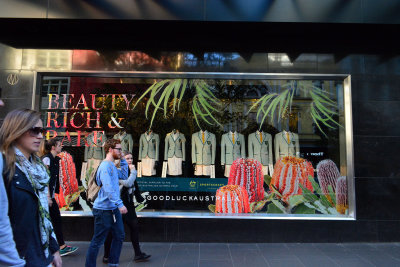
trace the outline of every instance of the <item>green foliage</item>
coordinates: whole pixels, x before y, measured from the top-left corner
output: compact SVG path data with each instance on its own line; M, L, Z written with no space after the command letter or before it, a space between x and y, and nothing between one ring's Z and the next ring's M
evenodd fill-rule
M215 213L215 208L217 207L213 204L209 204L208 207L209 210L213 213Z
M303 203L304 202L304 198L303 195L294 195L289 197L289 201L288 201L290 206L293 207L297 206L298 205Z
M199 119L210 125L213 125L212 121L221 126L220 122L213 115L213 113L220 112L221 104L220 100L216 98L209 85L205 81L201 80L175 79L167 79L156 82L145 91L138 99L133 107L134 110L137 105L149 95L146 104L145 115L148 120L150 117L149 113L152 112L150 123L150 129L159 110L163 110L164 118L167 118L170 111L173 118L178 110L179 111L181 106L182 100L187 92L192 99L192 104L191 108L195 121L201 129Z
M216 120L212 113L215 112L220 112L220 108L221 104L219 99L215 97L213 93L208 87L208 86L205 82L200 80L201 81L194 82L195 90L195 95L192 102L192 109L194 117L199 128L201 128L199 123L198 118L200 118L209 125L213 125L210 119L214 121L218 125L222 127L221 123Z
M307 208L314 209L318 211L323 214L328 214L339 215L339 214L334 206L322 192L321 188L320 187L310 175L308 178L312 184L313 187L315 191L319 196L319 197L302 185L300 184L301 189L303 190L304 204ZM331 197L333 202L336 203L336 200L335 195L330 194Z
M278 196L280 198L282 198L282 195L281 194L276 187L272 184L270 184L270 188L272 192Z
M267 202L267 200L261 200L263 201L254 202L250 203L250 211L251 213L255 213L255 212L260 210L264 207Z
M142 203L140 204L139 205L135 207L135 211L138 212L139 212L148 206L146 205L148 204Z
M315 209L313 208L308 207L304 204L300 204L298 205L292 210L292 214L315 214Z
M311 111L311 116L316 125L322 133L326 136L325 132L321 129L320 123L322 123L327 127L333 129L337 126L342 127L332 116L339 114L333 109L337 109L337 104L329 98L328 93L315 86L313 86L309 89L309 93L313 101L310 105ZM300 83L301 87L305 88L305 86Z
M264 175L264 181L266 185L268 185L269 188L272 178L272 177L268 175Z
M271 203L270 202L267 209L267 213L278 214L282 214L286 213L286 209L285 208L279 201L280 200L273 199Z
M292 81L282 86L282 90L279 94L275 93L266 94L253 104L249 110L248 113L255 108L258 107L257 114L257 119L261 115L263 116L260 122L260 129L267 117L269 117L271 124L277 114L278 121L281 120L282 116L287 109L291 111L293 100L296 90L300 90L310 95L312 100L310 104L310 114L312 119L320 131L326 136L326 135L321 126L322 124L332 129L336 128L336 126L343 127L334 119L334 115L339 115L336 111L337 107L337 103L329 98L329 93L315 86L311 86L304 82L300 81Z
M328 185L328 187L329 195L333 203L333 206L336 206L336 195L334 191L333 190L332 185Z

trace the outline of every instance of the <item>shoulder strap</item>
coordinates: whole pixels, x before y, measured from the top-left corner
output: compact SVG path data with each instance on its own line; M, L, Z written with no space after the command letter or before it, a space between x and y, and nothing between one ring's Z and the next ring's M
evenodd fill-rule
M102 160L98 166L97 166L94 176L94 181L97 186L102 187L102 183L100 186L97 182L97 172L99 168L103 161Z

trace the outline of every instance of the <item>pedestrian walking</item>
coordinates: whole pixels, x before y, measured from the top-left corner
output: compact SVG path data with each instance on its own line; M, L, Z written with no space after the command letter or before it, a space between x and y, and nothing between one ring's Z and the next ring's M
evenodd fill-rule
M56 236L58 243L60 247L60 255L63 256L73 253L79 248L77 247L67 246L65 243L63 234L62 229L62 221L60 212L59 207L56 201L55 197L55 193L59 194L59 190L60 186L59 181L59 173L60 169L59 164L60 159L57 155L62 152L62 146L61 141L54 138L44 141L43 151L41 151L42 155L42 160L49 170L50 174L49 191L50 196L49 203L49 208L50 216Z
M118 266L120 254L125 235L124 232L123 223L121 214L127 213L127 209L120 198L119 187L119 179L126 180L128 177L128 165L125 159L121 159L120 164L120 170L115 165L115 161L121 158L122 151L120 141L116 139L109 139L104 143L104 148L106 152L106 157L97 169L96 180L97 185L101 186L93 206L94 224L94 235L92 239L86 255L86 267L96 266L96 261L99 249L104 243L107 236L110 231L112 232L112 242L109 257L109 266Z
M9 215L14 238L19 255L26 260L26 266L51 266L52 264L57 267L62 266L62 262L59 252L59 248L50 218L49 212L48 195L48 186L50 178L44 165L40 159L36 154L39 150L40 144L43 138L44 129L43 124L40 118L40 113L29 109L18 109L10 112L5 118L0 130L0 149L4 156L4 170L3 174L9 202Z
M0 266L11 266L20 267L25 266L25 260L21 259L19 255L13 238L12 231L8 214L8 202L7 193L4 185L4 181L3 172L3 154L0 157L0 212L0 227L1 231L0 236ZM1 87L0 89L0 107L4 106L4 103L1 99Z
M133 195L139 203L144 201L144 199L141 195L138 184L136 180L137 172L133 163L133 158L130 152L125 151L123 154L126 161L127 161L129 169L129 176L127 180L119 180L120 186L120 195L125 207L126 207L128 212L122 215L123 222L127 225L130 231L130 236L135 255L133 259L136 262L147 261L151 256L141 251L139 240L139 232L138 219L136 213L134 204ZM104 252L103 263L108 263L108 259L110 254L110 250L112 239L112 234L110 231L104 244Z

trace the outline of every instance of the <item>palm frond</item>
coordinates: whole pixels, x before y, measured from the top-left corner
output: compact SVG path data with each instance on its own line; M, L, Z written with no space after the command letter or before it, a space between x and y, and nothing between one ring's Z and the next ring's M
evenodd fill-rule
M144 100L147 95L148 97L145 109L145 116L148 120L151 108L153 108L150 120L150 127L151 127L155 118L156 114L159 110L163 110L163 115L166 119L168 112L172 111L172 116L175 116L175 113L180 110L180 107L185 94L188 90L190 88L194 89L192 104L192 111L197 124L200 126L199 119L207 123L213 125L212 121L221 126L221 125L213 115L214 112L220 112L221 102L218 98L216 98L210 86L203 80L173 79L168 79L153 83L139 98L132 109L135 109L139 102Z
M217 120L213 114L215 112L220 113L221 103L218 97L217 99L207 84L203 81L196 81L194 87L195 85L195 96L193 97L192 106L194 117L199 128L201 128L199 123L198 118L200 118L209 125L214 124L210 120L214 121L218 125L222 127L222 124Z

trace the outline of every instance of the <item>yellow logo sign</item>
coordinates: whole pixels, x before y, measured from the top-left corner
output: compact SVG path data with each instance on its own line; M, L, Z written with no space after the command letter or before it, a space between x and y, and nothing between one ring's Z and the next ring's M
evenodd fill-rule
M10 73L12 74L10 74L7 76L7 80L8 84L13 85L17 84L19 81L19 76L16 74Z
M190 186L191 188L195 188L196 186L196 181L192 181L194 180L190 181Z

